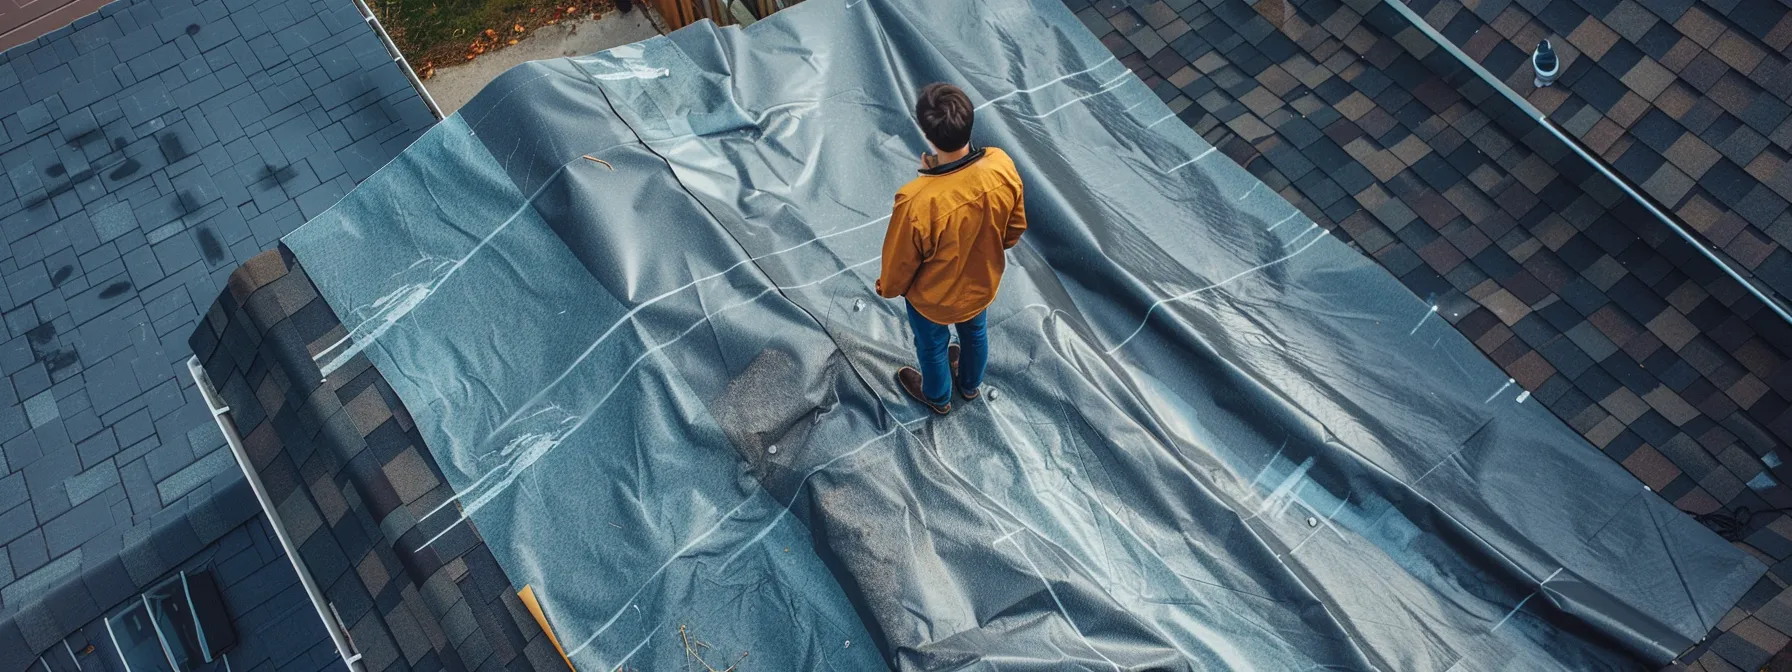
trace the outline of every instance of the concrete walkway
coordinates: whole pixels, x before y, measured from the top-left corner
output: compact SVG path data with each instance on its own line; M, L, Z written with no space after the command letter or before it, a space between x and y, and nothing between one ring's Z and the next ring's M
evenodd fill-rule
M607 12L597 19L583 19L540 28L515 45L482 56L471 62L450 67L438 67L434 76L423 83L445 114L452 114L500 74L526 61L584 55L653 37L659 34L642 9L636 9L627 13Z

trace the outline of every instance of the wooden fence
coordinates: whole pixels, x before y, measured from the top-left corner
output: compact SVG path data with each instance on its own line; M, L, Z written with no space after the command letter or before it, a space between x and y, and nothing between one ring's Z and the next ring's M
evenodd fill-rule
M794 4L799 0L646 0L646 4L652 6L666 22L669 29L675 30L696 21L707 18L721 25L735 25L741 23L737 18L735 4L749 14L751 19L764 18L779 9Z

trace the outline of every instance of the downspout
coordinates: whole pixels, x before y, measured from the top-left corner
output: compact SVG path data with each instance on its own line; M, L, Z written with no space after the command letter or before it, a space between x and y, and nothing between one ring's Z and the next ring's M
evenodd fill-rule
M356 648L344 625L309 571L278 515L276 506L247 455L242 439L230 416L230 409L220 398L197 357L189 357L187 366L199 389L210 412L226 439L228 445L268 520L282 549L292 565L304 590L348 670L352 672L366 672L362 660L362 655Z
M405 58L365 0L353 0L364 19L380 39L395 63L399 66L407 78L438 121L446 118L439 106L424 86L412 67Z

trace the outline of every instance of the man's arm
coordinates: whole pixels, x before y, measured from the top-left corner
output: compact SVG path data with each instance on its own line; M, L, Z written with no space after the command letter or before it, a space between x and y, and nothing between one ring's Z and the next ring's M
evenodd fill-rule
M899 194L895 202L888 225L882 251L881 273L876 285L876 291L884 298L895 298L906 293L920 265L920 251L915 239L915 231L909 219L907 198Z
M1008 220L1004 240L1004 249L1009 249L1016 245L1028 226L1024 209L1024 187L1016 178L1015 203Z

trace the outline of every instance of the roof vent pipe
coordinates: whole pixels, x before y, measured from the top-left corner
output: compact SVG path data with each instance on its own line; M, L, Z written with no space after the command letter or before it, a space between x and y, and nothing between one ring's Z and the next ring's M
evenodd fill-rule
M1533 54L1531 60L1535 73L1534 85L1538 88L1550 86L1557 78L1560 73L1560 63L1549 41L1545 39L1540 42Z

